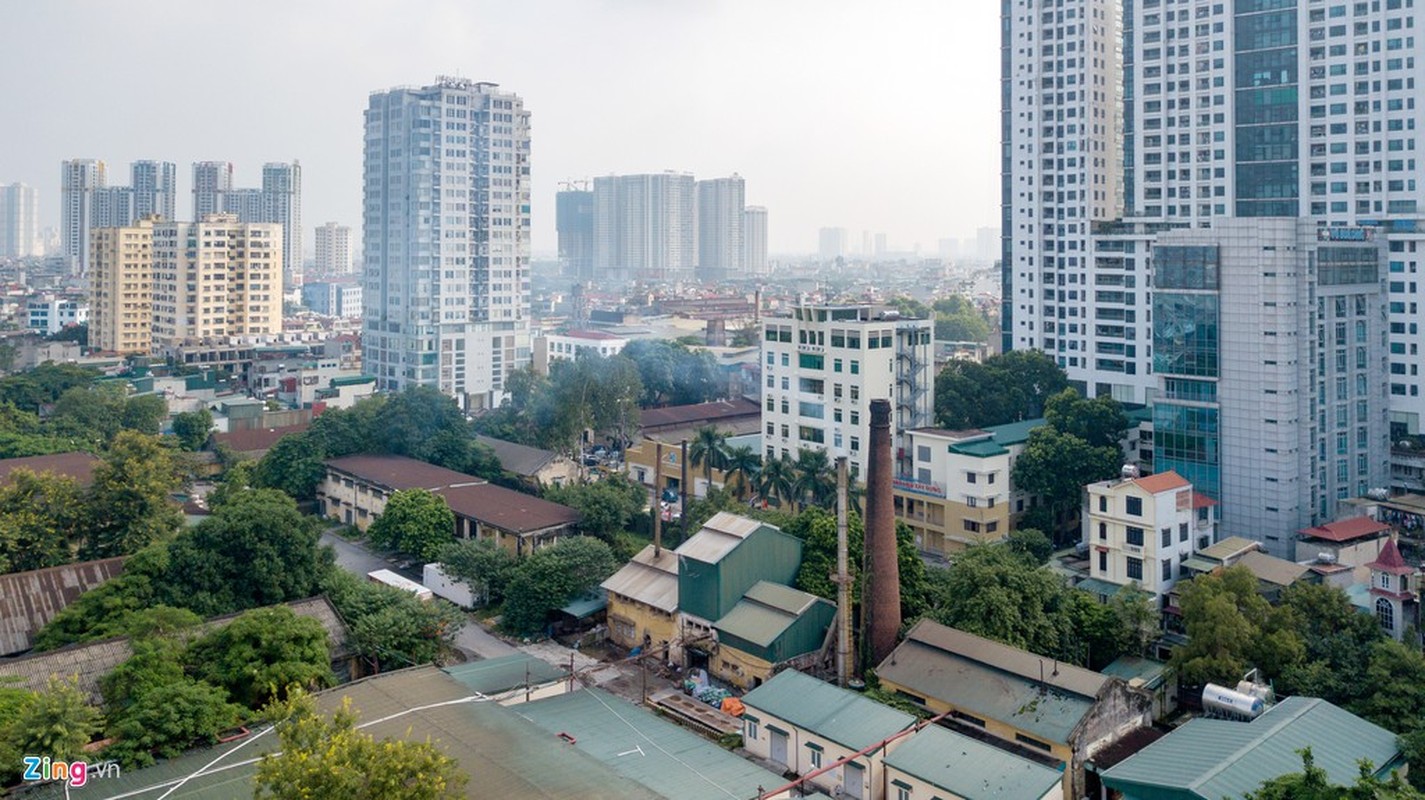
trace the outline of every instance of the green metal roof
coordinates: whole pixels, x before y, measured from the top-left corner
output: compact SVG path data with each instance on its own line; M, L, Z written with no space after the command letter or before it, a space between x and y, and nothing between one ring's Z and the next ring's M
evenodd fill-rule
M516 706L511 709L546 733L553 742L561 732L575 738L567 750L583 754L628 780L633 787L646 787L660 796L682 800L723 800L756 797L759 786L767 789L786 783L780 776L739 757L699 735L606 692L591 688ZM520 795L488 791L481 787L481 796L515 797Z
M349 696L360 715L358 722L385 720L363 729L375 737L427 741L458 760L462 771L470 777L469 790L478 796L566 800L635 798L641 800L689 796L679 792L659 792L633 781L592 756L524 720L512 710L491 702L457 702L432 708L427 706L469 697L471 691L435 667L421 667L378 675L319 694L318 703L328 711L340 706L342 698ZM85 789L101 791L95 797L125 797L134 800L155 800L182 778L195 773L221 753L232 753L167 797L173 800L223 800L251 796L256 763L247 763L276 748L276 736L268 734L261 738L205 749L141 770L126 771L119 777L97 779ZM26 797L64 798L64 787L50 783ZM695 777L687 770L665 762L664 768L678 780L689 782ZM662 725L684 734L671 723L658 721Z
M1166 664L1150 659L1125 654L1100 670L1103 674L1121 678L1132 685L1135 680L1140 681L1142 686L1152 689L1161 685L1165 678Z
M910 715L867 698L860 694L833 685L793 670L785 670L745 695L742 700L754 717L758 711L779 718L803 730L854 750L869 746L911 726L916 720Z
M1077 583L1075 588L1089 593L1106 597L1113 597L1124 588L1123 585L1113 583L1105 580L1094 578L1087 578Z
M345 376L332 378L330 382L330 387L336 387L365 384L374 382L376 380L375 376L365 375L357 376Z
M567 677L567 672L524 652L493 659L483 660L445 668L444 672L469 690L487 695L496 695L530 685L540 685Z
M598 589L579 596L570 601L559 610L563 613L576 619L583 619L607 608L607 596L604 590Z
M1181 566L1198 572L1210 572L1222 565L1196 556L1192 556L1183 560Z
M1008 450L992 439L983 439L967 443L950 445L951 452L982 458L1005 454Z
M1062 782L1062 771L1036 763L972 738L932 724L897 746L885 757L885 764L947 792L969 800L992 797L996 800L1039 800Z
M775 663L787 660L817 649L825 639L826 630L835 615L835 606L822 598L783 585L761 580L752 587L728 613L714 624L720 640L729 646Z
M1021 443L1027 440L1031 431L1047 423L1044 418L1038 418L1028 420L981 428L991 434L995 442L1004 446Z
M1243 796L1270 779L1302 770L1300 750L1311 746L1316 765L1325 770L1330 781L1344 786L1353 783L1358 774L1358 761L1368 758L1378 771L1393 769L1401 757L1394 734L1321 699L1295 697L1284 700L1250 722L1200 718L1188 723L1103 773L1104 783L1132 800L1193 797L1208 800Z

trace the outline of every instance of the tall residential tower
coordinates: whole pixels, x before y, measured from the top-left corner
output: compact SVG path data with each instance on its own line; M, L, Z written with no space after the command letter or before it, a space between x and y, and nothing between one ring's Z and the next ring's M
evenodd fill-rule
M529 116L520 97L491 83L441 76L433 85L372 93L365 115L365 163L363 240L365 271L364 359L367 371L375 375L381 390L397 390L416 385L435 387L471 408L492 407L500 402L508 374L530 361L528 268L530 212Z
M697 278L706 283L716 283L720 281L745 277L746 265L744 218L745 206L745 180L735 173L732 177L696 181L697 250Z

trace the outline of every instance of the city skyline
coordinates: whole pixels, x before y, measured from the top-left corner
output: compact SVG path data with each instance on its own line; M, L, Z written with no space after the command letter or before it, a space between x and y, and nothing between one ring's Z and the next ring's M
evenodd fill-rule
M41 225L59 227L58 165L64 159L95 158L115 165L148 158L180 164L178 194L190 196L190 163L220 158L252 177L264 162L301 160L304 170L304 217L359 227L361 202L360 118L369 92L450 74L502 84L540 111L532 137L538 160L533 180L532 247L540 255L555 253L554 206L558 182L610 174L679 170L701 175L742 174L755 189L746 202L774 210L770 252L814 252L818 228L833 225L887 232L889 240L933 254L941 237L968 237L997 218L997 10L920 2L882 9L854 3L720 4L694 9L641 3L559 4L559 12L484 4L390 9L327 5L265 6L290 22L273 28L259 12L239 19L215 7L154 3L77 9L62 2L12 8L5 13L15 44L0 56L0 92L18 109L47 109L26 122L29 133L0 155L0 183L24 182L39 189ZM184 117L157 127L149 120L170 117L166 96L195 96L207 80L171 65L204 59L205 42L179 34L221 21L236 39L272 45L233 51L222 63L240 83L261 89L261 101L244 107L244 124L234 126L220 115ZM84 95L100 61L107 79L124 90L69 105L53 98ZM122 40L154 37L166 47L116 52ZM409 47L390 47L387 32L412 26ZM166 76L163 94L143 89L156 73ZM300 31L327 30L338 17L343 26L316 40ZM736 59L719 50L727 40L740 42ZM657 29L683 30L684 37L653 36ZM106 120L102 130L86 122L93 113ZM25 67L39 62L56 67L39 72ZM572 56L583 48L607 57Z

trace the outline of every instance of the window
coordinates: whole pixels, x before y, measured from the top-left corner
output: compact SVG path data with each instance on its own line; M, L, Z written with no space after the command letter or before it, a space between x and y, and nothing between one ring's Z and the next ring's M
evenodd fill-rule
M896 790L896 800L912 800L911 790L908 786L898 783L894 783Z
M1187 523L1180 523L1179 528L1179 542L1187 542L1189 539L1189 527Z
M1140 558L1129 557L1125 560L1127 561L1126 575L1129 579L1136 580L1142 580L1143 570L1143 562Z
M1165 527L1160 530L1161 546L1164 548L1170 547L1172 543L1172 529L1169 527Z
M1126 544L1141 547L1144 542L1144 532L1143 528L1129 525L1126 529Z
M1394 632L1394 609L1390 601L1385 598L1378 598L1376 604L1376 616L1382 628L1387 631Z
M809 741L806 746L809 752L809 757L811 765L813 769L820 769L822 766L823 747Z
M1131 516L1142 516L1142 499L1137 497L1126 497L1126 513Z
M966 472L966 482L970 484L975 484L977 481L977 474L973 472Z
M745 728L745 737L750 741L758 738L759 726L759 721L756 717L744 716Z
M1020 733L1015 733L1015 740L1020 743L1045 752L1050 752L1051 746L1047 743Z
M1107 540L1107 530L1106 523L1102 522L1098 522L1098 538L1102 540Z
M1108 554L1104 551L1100 551L1098 554L1098 566L1100 573L1106 574L1108 570L1107 558Z
M1161 563L1161 578L1164 582L1173 580L1173 563L1172 559L1164 559Z
M1098 510L1101 512L1108 512L1107 503L1107 497L1104 495L1100 495L1098 498Z

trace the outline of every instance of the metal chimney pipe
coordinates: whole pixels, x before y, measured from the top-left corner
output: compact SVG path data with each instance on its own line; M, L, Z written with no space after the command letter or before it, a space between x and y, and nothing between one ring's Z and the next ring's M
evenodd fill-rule
M662 518L661 498L662 496L661 475L663 459L663 443L659 440L656 444L656 458L655 462L653 510L654 514L653 527L653 537L654 555L655 561L661 557L661 540Z
M851 666L852 609L851 604L851 581L849 573L848 538L848 458L843 455L836 458L837 482L837 572L834 579L837 584L837 639L836 662L838 685L845 687L849 681Z

